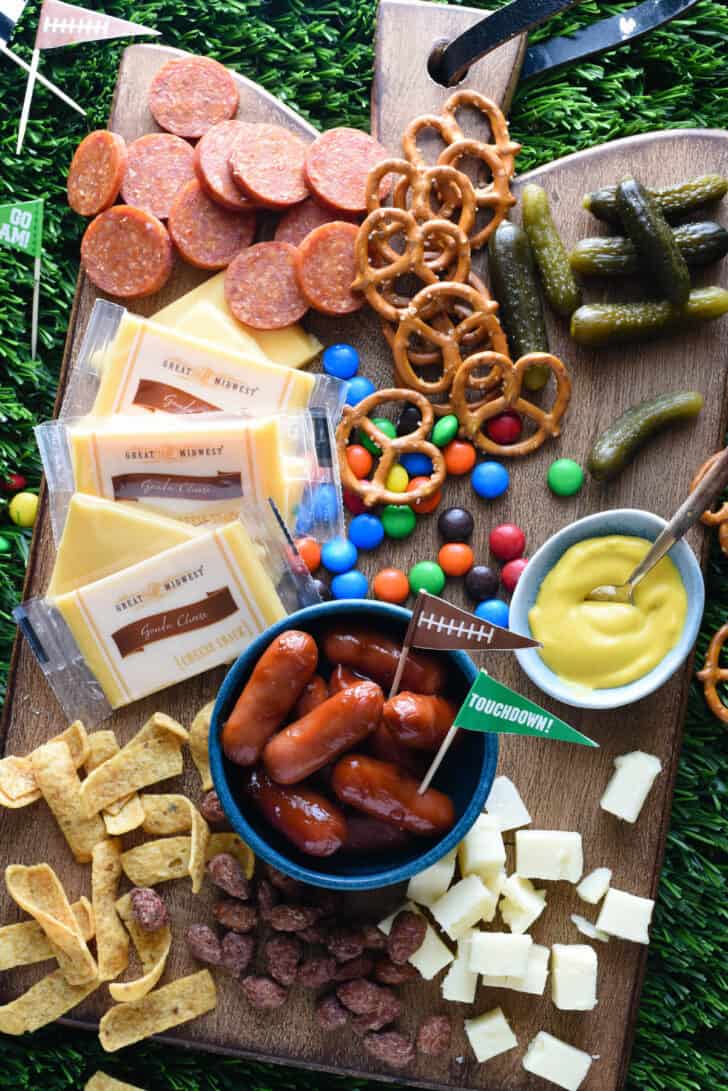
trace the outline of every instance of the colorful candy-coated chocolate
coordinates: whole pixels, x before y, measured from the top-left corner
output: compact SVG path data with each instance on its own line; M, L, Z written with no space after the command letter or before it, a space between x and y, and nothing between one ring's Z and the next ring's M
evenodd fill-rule
M504 494L508 490L510 480L508 470L500 463L492 461L484 461L475 466L471 475L471 484L476 494L485 499L494 499Z
M346 397L346 405L354 406L375 392L376 388L373 382L364 376L358 375L348 381Z
M400 463L411 477L423 476L428 477L432 474L433 468L432 460L425 454L419 452L404 453L399 458Z
M411 507L407 505L386 505L381 512L381 519L385 533L389 537L395 539L402 539L408 537L415 529L416 517Z
M332 573L342 573L353 569L357 563L358 553L356 546L349 540L338 537L330 540L323 545L321 551L321 560L324 567Z
M454 476L461 476L471 471L476 463L476 452L473 444L466 441L454 439L443 450L447 472Z
M2 535L0 535L0 554L5 554L11 551L11 543L9 539Z
M412 404L408 403L402 411L397 422L397 434L400 436L410 434L417 429L421 420L421 414L419 408Z
M435 510L442 498L442 493L439 488L431 496L424 498L412 501L411 508L419 515L427 514ZM429 479L420 477L412 479L409 483L407 490L408 492L414 490L422 483Z
M343 502L349 512L353 515L358 515L367 511L362 499L357 494L347 489L343 489L342 494Z
M356 376L360 365L360 360L358 352L353 346L343 343L332 345L325 349L322 359L323 371L327 374L343 380L348 380Z
M381 543L384 537L384 528L380 519L372 514L366 513L358 515L351 520L348 530L349 539L358 548L366 551L376 549Z
M522 556L525 550L526 540L523 530L514 523L505 523L497 526L492 529L489 536L489 546L492 553L498 560L506 562Z
M501 571L501 580L504 587L508 593L513 593L522 573L528 563L526 558L520 557L507 562L503 567Z
M388 474L385 483L387 489L398 493L406 491L410 480L409 475L405 467L399 464L394 464Z
M453 414L448 414L441 417L435 424L432 430L431 437L431 441L437 446L443 448L458 436L459 422L457 416Z
M485 565L476 565L470 569L465 578L464 584L467 594L476 602L492 598L498 590L499 582L498 574L491 568Z
M324 581L320 579L313 579L312 582L318 594L323 602L330 601L333 597L329 585Z
M450 542L441 547L438 554L438 563L447 576L456 577L464 576L474 565L474 555L470 546L463 542Z
M27 478L23 475L17 472L13 472L8 474L2 483L2 488L4 492L13 493L25 489L27 482Z
M12 521L17 525L25 528L33 526L37 515L38 505L38 495L28 492L18 492L8 504L8 513Z
M485 430L489 438L499 445L508 445L517 442L521 437L523 426L522 418L518 413L512 410L508 410L488 420Z
M386 568L381 570L375 575L372 586L373 593L378 600L401 605L407 598L410 590L408 577L402 570L395 568Z
M474 529L474 521L470 512L463 508L454 506L444 510L438 517L438 531L445 541L462 541L470 538Z
M359 599L367 597L369 584L366 575L359 570L353 569L334 576L331 583L331 591L335 599Z
M352 444L346 448L346 457L349 467L356 478L360 479L367 478L373 467L373 457L369 450L360 444Z
M309 536L295 540L295 544L299 554L310 573L314 572L321 566L321 546L317 540Z
M339 502L337 488L332 484L321 484L316 487L311 502L314 520L319 523L325 523L332 524L336 522L339 511Z
M493 598L480 602L475 608L474 613L480 618L492 624L503 628L507 628L509 623L509 607L505 601Z
M580 491L584 482L584 473L582 467L574 460L567 458L559 458L553 462L549 468L547 476L547 482L552 492L559 496L572 496Z
M396 428L393 422L386 418L377 417L371 419L373 424L388 437L392 438L396 438ZM381 453L379 446L367 435L363 431L359 431L359 437L361 442L364 446L372 455L379 456Z
M446 580L445 573L438 563L430 561L420 561L409 570L408 576L410 588L413 594L417 594L421 589L432 594L439 595L444 588Z

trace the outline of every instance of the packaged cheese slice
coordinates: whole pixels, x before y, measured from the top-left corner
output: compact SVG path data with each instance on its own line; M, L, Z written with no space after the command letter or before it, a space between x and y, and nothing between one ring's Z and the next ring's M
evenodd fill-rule
M53 602L34 598L16 609L15 616L68 718L81 717L86 724L96 723L117 708L210 668L232 661L265 629L291 611L319 600L314 584L270 510L250 506L239 519L195 537L125 569L57 596Z

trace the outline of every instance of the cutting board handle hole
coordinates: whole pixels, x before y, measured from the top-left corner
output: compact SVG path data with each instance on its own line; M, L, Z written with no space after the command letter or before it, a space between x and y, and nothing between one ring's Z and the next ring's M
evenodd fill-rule
M464 81L467 77L469 70L467 68L459 80L449 84L442 75L441 63L444 50L450 44L450 40L442 38L435 41L428 58L427 65L427 70L430 77L435 83L441 86L456 86Z

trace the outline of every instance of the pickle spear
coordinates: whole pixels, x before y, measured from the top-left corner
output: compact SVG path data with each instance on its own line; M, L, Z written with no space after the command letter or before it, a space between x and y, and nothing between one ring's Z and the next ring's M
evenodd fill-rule
M718 174L712 173L666 187L649 191L658 203L667 219L676 219L708 203L722 199L728 191L728 179ZM583 206L600 219L616 224L620 224L620 215L617 207L616 186L609 186L585 195L583 199Z
M581 291L576 281L563 243L553 219L547 194L540 186L530 183L525 186L521 194L522 220L540 276L546 298L554 312L568 318L581 303Z
M591 347L601 347L637 340L649 339L719 318L728 312L728 291L715 286L701 289L694 289L683 307L676 306L668 301L650 301L630 303L591 303L583 305L572 315L570 330L572 336L577 343Z
M662 295L672 303L682 305L687 302L690 292L690 276L686 261L679 248L668 223L656 202L636 179L628 178L619 183L617 190L617 204L626 232L633 242L645 271L660 289Z
M698 391L666 393L655 398L646 400L628 409L604 431L599 436L592 447L587 460L587 467L592 477L599 481L609 480L617 476L634 457L640 447L652 436L674 422L687 421L697 416L703 407L703 397Z

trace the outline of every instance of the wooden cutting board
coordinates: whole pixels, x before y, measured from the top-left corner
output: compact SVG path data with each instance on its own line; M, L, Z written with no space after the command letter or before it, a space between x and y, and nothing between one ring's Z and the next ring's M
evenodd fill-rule
M478 559L487 560L487 536L492 525L509 519L525 527L531 553L555 530L592 511L619 506L643 506L667 517L685 494L694 469L718 446L726 427L725 374L726 322L661 342L599 354L576 349L560 323L551 322L552 347L570 367L575 390L561 439L513 466L508 495L489 505L477 499L467 483L447 482L445 503L469 506L476 517L474 545ZM341 1073L375 1076L426 1087L503 1091L537 1091L546 1085L524 1072L519 1062L529 1040L542 1028L599 1056L584 1086L587 1091L613 1091L624 1083L644 968L644 949L614 940L599 947L599 1006L590 1014L559 1013L548 999L482 988L473 1007L449 1006L456 1029L450 1059L420 1059L404 1076L377 1065L350 1034L323 1035L316 1026L311 995L297 990L281 1012L260 1014L249 1009L235 984L220 977L218 1010L166 1036L170 1042ZM651 699L620 713L590 713L565 708L535 692L512 658L492 657L486 665L496 677L538 701L600 743L600 751L513 737L502 740L499 771L515 780L531 812L534 828L578 829L583 833L586 870L605 864L614 870L614 885L645 897L655 895L666 833L691 664ZM581 208L581 193L631 171L655 185L724 167L728 156L726 133L686 130L627 139L555 163L525 176L546 186L567 244L600 228ZM425 62L434 41L453 34L484 13L390 0L380 8L372 127L396 155L402 127L413 115L437 109L447 94L426 75ZM654 441L633 466L608 488L589 482L578 497L559 501L546 489L546 468L560 454L583 461L595 434L629 404L662 391L687 387L702 390L707 406L694 426L674 431ZM4 722L5 753L24 754L63 727L59 711L24 641L16 643ZM48 860L61 876L72 899L89 889L89 869L75 865L44 804L0 813L2 863ZM658 755L665 766L636 827L622 825L597 807L616 755L638 747ZM131 139L156 128L146 107L146 91L156 70L177 51L142 44L125 50L109 126ZM152 711L160 708L188 724L199 707L214 696L223 672L218 670L116 713L107 723L124 743ZM366 374L382 385L391 384L391 357L373 315L364 310L345 323L317 316L309 322L324 342L349 341L359 347ZM460 1019L501 1004L519 1039L519 1048L483 1066L473 1063ZM186 881L166 886L176 940L164 982L194 970L181 937L187 924L211 920L211 891L193 899ZM566 884L549 884L549 906L532 931L536 943L581 942L568 914L586 910ZM465 82L506 103L524 43L514 41L474 67ZM369 574L388 563L404 567L437 554L436 515L421 520L411 541L391 543L363 563ZM242 118L280 122L312 140L315 131L297 115L254 84L239 77ZM28 570L26 597L43 593L53 561L46 501L43 497ZM402 1028L413 1033L424 1014L448 1010L440 998L438 981L405 987ZM81 274L69 329L61 392L97 293ZM181 264L163 292L134 309L150 314L203 279ZM351 908L374 915L398 905L403 891L392 888L352 900ZM48 970L48 965L4 974L1 1000L16 996ZM73 1013L72 1024L92 1028L110 1001L104 987ZM21 917L2 886L0 921L11 922ZM200 797L198 777L189 763L183 786L195 800ZM704 282L728 281L725 264L707 270ZM459 585L451 580L446 595L465 605ZM697 529L690 539L705 560L703 532Z

